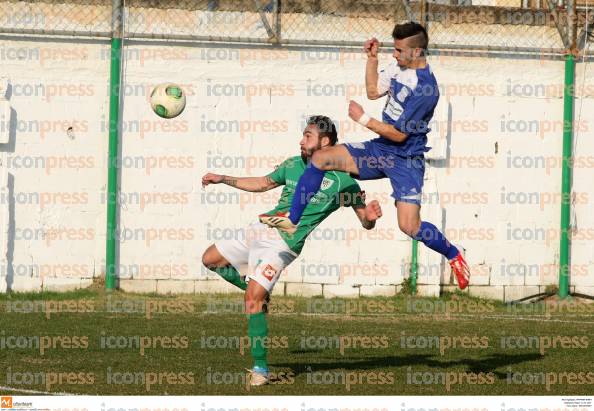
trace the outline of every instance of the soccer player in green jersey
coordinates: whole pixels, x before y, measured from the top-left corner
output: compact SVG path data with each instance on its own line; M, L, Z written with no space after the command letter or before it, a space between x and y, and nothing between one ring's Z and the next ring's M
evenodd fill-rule
M364 228L373 229L376 221L383 214L377 200L366 205L363 192L357 182L345 172L331 171L324 176L320 191L315 194L305 209L296 233L289 234L256 222L247 227L242 238L217 241L204 252L202 259L204 265L241 289L245 290L245 308L248 315L248 333L254 365L250 372L250 385L262 385L268 383L267 344L268 329L266 315L269 296L283 269L298 257L309 234L327 217L342 206L352 207ZM234 177L210 173L203 176L202 181L203 187L213 184L225 184L245 191L262 192L284 185L278 205L267 214L287 211L290 207L296 185L314 152L328 149L337 143L336 127L330 118L323 116L313 116L308 119L300 144L301 155L289 158L268 175L260 177ZM241 276L240 266L248 265L248 272Z

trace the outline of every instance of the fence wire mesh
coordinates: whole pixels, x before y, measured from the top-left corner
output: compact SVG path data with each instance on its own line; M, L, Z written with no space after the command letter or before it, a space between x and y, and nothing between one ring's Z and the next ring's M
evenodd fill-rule
M395 21L402 21L409 20L408 4L400 0L388 1L300 1L294 0L281 3L281 39L286 42L306 42L335 44L342 43L351 44L355 43L359 45L368 38L375 36L382 41L390 41L390 35Z
M391 31L395 23L411 20L420 21L426 25L430 36L430 47L434 49L501 50L540 53L544 50L559 55L567 46L567 6L555 0L439 0L426 2L402 0L124 0L124 37L134 39L187 40L264 43L281 45L286 44L354 46L373 36L390 45ZM0 33L17 34L64 35L95 37L110 37L112 13L112 0L58 0L26 1L0 0ZM580 24L578 39L583 44L594 23L588 8L588 0L578 0L578 20Z
M92 0L62 1L55 0L33 1L21 1L5 0L0 3L0 33L47 34L82 36L102 36L109 37L111 32L111 22L112 4L110 0Z
M260 4L256 1L226 1L222 2L206 1L177 1L173 0L149 1L136 0L125 2L125 28L127 36L133 38L186 39L201 39L215 41L252 41L265 42L274 37L274 32L269 23L272 19L272 6Z

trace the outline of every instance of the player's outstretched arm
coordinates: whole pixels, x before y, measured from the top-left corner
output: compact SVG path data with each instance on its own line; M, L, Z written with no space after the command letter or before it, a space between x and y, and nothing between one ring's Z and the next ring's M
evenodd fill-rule
M390 140L397 142L401 142L405 141L408 136L398 130L393 126L375 119L371 118L367 124L367 128L379 135Z
M377 200L372 200L369 204L365 205L353 206L353 208L363 227L368 230L373 229L377 220L382 217L382 212L380 204Z
M372 100L378 99L383 95L378 92L378 54L379 42L375 37L366 41L364 45L364 49L367 55L365 79L366 91L367 97Z
M279 184L272 180L269 176L257 177L235 177L211 173L207 173L202 178L202 186L203 188L211 184L223 184L240 189L241 190L251 192L264 192L275 188L279 186Z
M349 102L349 117L353 120L359 123L383 137L396 142L402 142L406 140L407 134L401 132L391 125L377 120L366 115L361 105L352 100Z

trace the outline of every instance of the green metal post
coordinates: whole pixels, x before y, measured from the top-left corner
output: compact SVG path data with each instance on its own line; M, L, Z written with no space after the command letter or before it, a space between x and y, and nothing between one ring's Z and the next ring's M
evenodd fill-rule
M559 278L559 290L558 295L561 300L569 296L569 283L570 267L569 263L570 249L569 233L570 224L571 191L572 169L572 152L574 111L575 81L575 58L578 54L577 45L577 33L576 4L575 0L567 0L567 36L566 43L569 49L565 57L564 103L563 144L562 173L561 190L562 188L561 207L560 237Z
M107 200L106 258L106 277L105 281L107 290L113 290L116 286L116 252L117 228L118 178L118 165L119 137L118 133L119 125L120 97L121 58L122 42L122 9L121 0L112 0L112 25L113 31L111 43L110 81L109 132L108 175Z
M570 219L571 191L572 159L573 121L574 90L575 80L575 56L570 53L566 55L565 64L564 103L563 151L562 170L562 183L560 236L560 257L559 280L559 298L566 298L569 294L569 241Z

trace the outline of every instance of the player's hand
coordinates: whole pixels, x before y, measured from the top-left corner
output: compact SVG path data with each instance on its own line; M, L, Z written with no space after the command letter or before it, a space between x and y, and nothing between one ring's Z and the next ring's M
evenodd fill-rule
M375 37L368 40L364 43L364 49L366 53L368 58L376 58L378 57L379 41Z
M349 103L349 107L348 112L349 116L352 120L357 121L360 119L364 112L363 107L354 101L352 99Z
M365 216L366 220L370 222L374 222L380 218L382 217L382 210L380 205L378 201L377 200L373 200L373 201L366 205L365 212Z
M222 182L224 177L223 175L220 175L212 173L206 173L202 178L202 186L203 188L209 185L210 184L218 184Z

